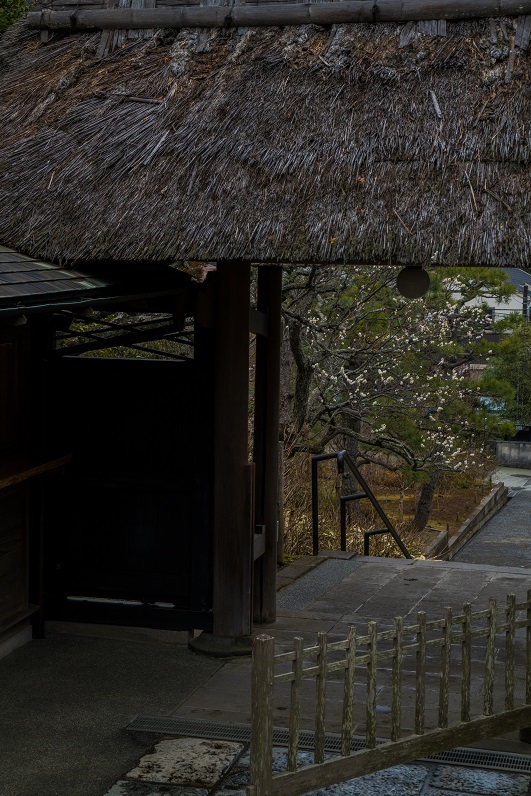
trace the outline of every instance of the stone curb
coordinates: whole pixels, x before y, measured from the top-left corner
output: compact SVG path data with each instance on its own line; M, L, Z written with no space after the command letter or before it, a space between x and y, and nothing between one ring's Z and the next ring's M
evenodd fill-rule
M458 530L449 543L447 531L442 531L426 550L426 557L449 561L465 546L486 523L495 514L507 503L509 489L501 482L490 491Z

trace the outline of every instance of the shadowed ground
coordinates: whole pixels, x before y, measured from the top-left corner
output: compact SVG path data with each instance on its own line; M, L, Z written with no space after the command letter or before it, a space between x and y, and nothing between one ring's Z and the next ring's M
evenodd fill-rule
M148 744L125 733L123 729L137 714L146 713L165 716L219 668L220 663L188 652L182 633L176 633L179 643L143 642L54 634L43 640L32 641L0 661L0 795L5 796L101 796L145 751Z

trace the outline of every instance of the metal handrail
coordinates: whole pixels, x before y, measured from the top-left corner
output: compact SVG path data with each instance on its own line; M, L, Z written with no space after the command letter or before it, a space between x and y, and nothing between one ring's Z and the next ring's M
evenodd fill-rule
M319 550L318 503L318 464L322 461L336 459L338 474L344 474L345 464L352 473L361 487L362 492L340 497L341 532L340 549L346 552L346 506L348 502L368 498L385 525L382 529L369 530L364 532L364 555L370 555L369 545L370 537L386 533L390 533L393 539L405 557L411 559L412 557L372 491L358 469L352 458L345 449L334 453L312 456L312 537L313 555L318 555Z

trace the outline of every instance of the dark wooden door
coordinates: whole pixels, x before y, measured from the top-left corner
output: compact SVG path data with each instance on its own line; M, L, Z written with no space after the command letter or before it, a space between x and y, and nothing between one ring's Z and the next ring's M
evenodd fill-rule
M210 570L210 481L207 462L203 461L204 442L208 435L208 417L198 416L202 397L197 395L194 362L85 358L63 358L54 363L49 378L53 406L48 409L55 430L64 448L74 455L68 482L48 493L46 501L45 610L46 617L168 628L210 628L212 620Z

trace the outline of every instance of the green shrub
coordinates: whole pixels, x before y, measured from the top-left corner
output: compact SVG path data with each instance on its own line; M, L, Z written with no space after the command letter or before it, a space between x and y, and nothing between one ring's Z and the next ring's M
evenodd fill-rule
M7 28L21 17L26 10L27 6L26 0L0 0L0 36L4 33Z

